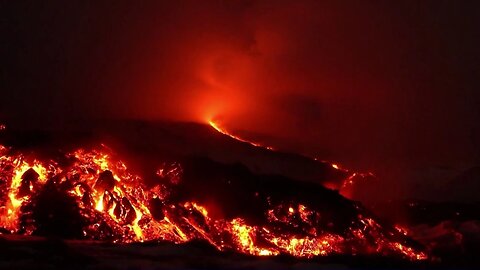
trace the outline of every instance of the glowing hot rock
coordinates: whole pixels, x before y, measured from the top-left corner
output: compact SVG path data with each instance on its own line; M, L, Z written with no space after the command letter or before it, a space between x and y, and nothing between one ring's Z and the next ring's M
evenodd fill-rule
M256 256L286 254L301 257L310 257L334 254L378 254L393 255L415 260L427 259L427 255L420 249L411 246L405 236L393 228L384 227L363 211L361 207L343 198L350 206L348 213L355 213L342 229L338 229L324 212L316 210L316 206L286 198L270 195L268 185L252 195L254 200L258 200L258 209L266 209L255 222L249 216L210 215L210 209L197 201L193 194L190 199L176 196L186 194L183 186L190 168L179 163L162 163L156 172L157 181L147 186L142 178L130 172L127 166L108 149L101 147L93 149L79 149L66 154L58 160L31 160L10 148L0 146L0 178L2 182L0 193L0 227L3 233L30 235L39 235L63 232L65 237L120 242L129 242L163 240L180 243L196 239L204 240L220 250L231 250ZM68 222L61 223L65 216L57 217L53 209L69 206L68 210L59 211L68 217ZM256 177L245 172L247 178ZM59 222L49 223L57 218ZM201 168L205 166L194 163ZM219 179L227 178L220 175ZM195 176L201 174L189 173Z

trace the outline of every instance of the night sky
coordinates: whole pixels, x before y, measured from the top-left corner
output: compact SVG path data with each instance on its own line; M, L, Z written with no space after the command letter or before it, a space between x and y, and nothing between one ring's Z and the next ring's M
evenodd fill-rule
M0 55L2 63L0 70L0 119L27 126L55 125L82 119L104 118L161 119L204 122L214 117L231 130L245 130L274 138L279 147L339 162L350 168L375 172L390 186L409 191L432 170L461 171L480 164L480 1L315 1L219 1L133 1L129 3L120 1L0 1Z

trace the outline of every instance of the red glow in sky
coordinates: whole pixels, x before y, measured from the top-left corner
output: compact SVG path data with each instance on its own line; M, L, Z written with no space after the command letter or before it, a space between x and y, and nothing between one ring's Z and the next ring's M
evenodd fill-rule
M206 122L210 119L220 119L227 130L244 130L269 137L273 146L341 162L348 168L376 172L394 192L411 189L415 184L405 186L406 179L414 179L416 171L441 166L462 170L480 162L478 72L478 20L476 3L445 1L405 1L390 3L371 1L260 1L153 1L135 5L117 3L114 8L109 4L73 3L53 3L26 8L14 1L4 7L5 43L1 52L5 68L0 107L0 115L28 126L69 123L76 119L109 118L162 119Z

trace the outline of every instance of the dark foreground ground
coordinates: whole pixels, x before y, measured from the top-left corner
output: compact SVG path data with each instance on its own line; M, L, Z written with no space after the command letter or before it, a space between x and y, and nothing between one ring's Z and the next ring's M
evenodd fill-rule
M0 234L0 269L480 269L480 243L478 221L466 220L467 221L451 220L428 224L424 223L411 227L414 238L430 248L431 260L420 262L411 262L390 257L372 256L337 256L321 257L313 259L299 259L288 256L266 257L254 257L231 252L220 252L205 242L192 242L184 244L175 244L168 242L158 242L123 244L116 244L96 241L80 240L63 240L56 238L50 238Z
M341 256L303 260L285 256L269 257L254 257L228 252L219 252L203 242L195 242L178 245L170 243L156 243L119 244L85 241L64 241L57 239L3 235L0 239L0 269L352 269L385 268L394 269L398 268L407 269L415 268L422 269L438 266L430 263L412 263L391 258L373 257L361 257Z

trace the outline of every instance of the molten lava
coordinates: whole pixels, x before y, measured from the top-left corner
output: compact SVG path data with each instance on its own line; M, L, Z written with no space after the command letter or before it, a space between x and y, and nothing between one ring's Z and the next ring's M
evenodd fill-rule
M239 137L229 132L224 128L223 128L217 123L212 120L209 120L208 122L211 127L212 127L219 132L236 140L239 141L246 143L247 143L253 146L267 149L272 150L274 150L274 148L269 146L265 146L258 143L253 142Z
M308 258L334 254L372 254L395 255L414 260L422 260L427 258L426 252L409 245L402 232L387 228L359 210L347 230L335 231L328 228L335 225L326 219L315 206L287 201L280 203L268 201L268 210L263 213L264 221L261 225L249 222L243 217L226 218L210 215L207 207L194 200L175 201L171 199L171 193L182 180L184 172L182 164L173 162L159 164L155 176L162 181L156 181L154 185L147 185L143 178L132 173L125 164L110 150L103 146L90 149L82 148L65 154L56 160L39 160L30 158L14 149L0 145L0 232L13 234L34 235L41 234L45 228L35 214L42 198L60 194L75 204L80 220L81 238L125 243L160 240L181 243L197 239L206 241L219 250L229 250L257 256L270 256L282 254ZM228 134L211 122L211 125L224 134Z

